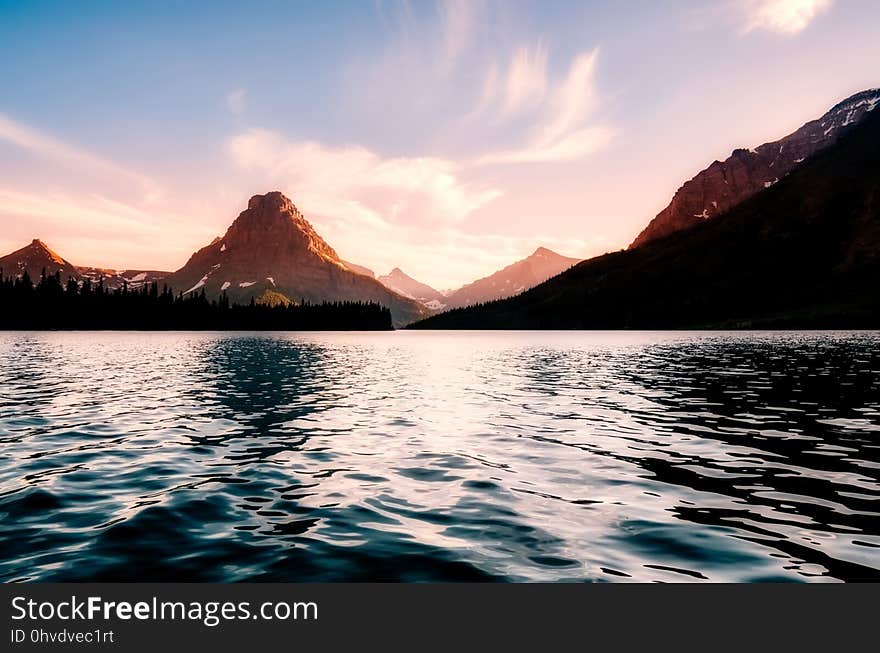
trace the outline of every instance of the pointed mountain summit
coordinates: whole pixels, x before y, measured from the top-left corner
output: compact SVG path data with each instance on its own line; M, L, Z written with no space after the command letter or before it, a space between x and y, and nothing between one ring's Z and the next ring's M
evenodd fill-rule
M376 302L390 308L395 325L403 325L427 314L427 310L417 302L391 291L376 280L353 271L342 261L332 247L326 243L288 198L278 191L252 197L246 210L238 216L223 236L193 254L185 265L165 281L177 291L187 293L204 291L212 298L226 292L230 300L241 303L254 299L269 303L306 300L311 302L334 301L353 301Z
M53 251L42 241L35 238L30 244L5 256L0 259L0 268L4 277L19 277L26 271L34 283L38 282L44 269L47 275L52 275L60 271L63 284L71 277L79 281L81 276L76 267Z
M810 121L791 134L779 140L761 145L753 149L737 149L723 162L716 161L680 187L667 207L654 218L629 246L633 248L695 225L724 213L763 190L773 185L813 155L833 144L845 133L850 130L872 112L880 102L880 88L859 92L837 104L818 120Z
M540 247L528 257L514 263L491 275L473 282L449 294L445 300L448 308L456 308L513 296L533 287L566 270L581 260L563 256L544 247Z
M379 281L392 290L405 296L410 297L435 310L441 310L445 305L445 296L433 288L410 277L399 268L394 268L389 274L378 277Z

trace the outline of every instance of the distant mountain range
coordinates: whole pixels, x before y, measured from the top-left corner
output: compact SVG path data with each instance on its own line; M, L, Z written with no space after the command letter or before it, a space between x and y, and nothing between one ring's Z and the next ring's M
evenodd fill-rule
M580 259L566 257L540 246L528 257L514 263L487 277L479 279L447 295L445 304L447 309L463 307L484 302L513 296L533 287L560 273L578 263Z
M342 259L280 191L254 196L224 235L197 251L176 273L152 270L113 270L73 265L38 239L0 259L3 276L29 275L36 282L43 273L97 283L111 289L161 282L180 294L205 293L210 299L225 295L233 302L283 303L338 301L374 302L389 308L396 327L420 320L419 328L644 328L779 325L808 326L877 325L880 190L879 88L855 94L784 138L752 149L737 149L723 162L716 161L679 188L669 205L652 220L626 250L581 262L541 247L526 258L453 291L441 292L397 269L377 278L372 270Z
M808 156L773 181L732 206L723 213L642 240L629 249L591 259L517 297L441 314L419 323L414 328L480 328L567 329L779 327L808 328L878 328L880 318L880 111L873 111L879 91L870 91L851 97L826 115L835 117L819 134L829 136L836 130L835 139Z
M513 296L535 286L578 263L580 259L566 257L540 246L536 251L527 257L508 266L486 277L477 280L458 289L444 293L416 280L405 273L399 268L395 268L387 275L379 276L378 280L389 288L406 296L415 299L433 311L442 311Z
M37 238L27 246L0 258L0 266L3 276L20 276L25 272L37 283L45 269L47 276L59 272L64 284L71 278L79 282L89 280L110 290L127 286L132 290L157 281L183 294L204 292L212 300L224 293L232 302L246 303L253 299L260 303L277 304L332 301L351 301L374 302L390 308L394 325L401 326L430 314L430 310L419 302L390 290L374 278L371 270L341 260L298 211L291 201L278 192L251 197L248 208L240 214L224 235L193 254L185 265L176 272L144 270L119 270L72 265Z
M136 289L144 285L148 285L154 282L161 282L173 273L166 271L132 269L126 270L77 266L77 270L83 279L89 279L93 283L103 282L104 286L109 289L121 288L126 285L131 289Z
M403 295L416 300L433 310L442 310L446 305L446 297L440 292L429 286L414 279L406 274L399 268L394 268L389 274L377 277L379 281L389 288Z
M0 268L6 276L22 274L26 270L35 282L45 269L50 276L59 271L64 282L71 277L80 283L87 279L110 290L127 286L132 290L157 281L185 294L204 291L210 299L224 293L234 302L284 303L305 300L313 302L345 300L377 302L391 309L395 325L401 326L444 309L513 295L541 282L576 263L578 259L564 257L544 248L490 276L467 285L446 295L410 277L398 268L378 278L371 269L341 259L304 218L289 199L277 191L251 198L248 209L241 213L226 233L192 255L184 267L175 272L148 270L122 270L72 265L39 240L0 259Z
M146 270L120 270L79 266L74 265L53 251L41 239L35 239L28 245L0 258L0 270L3 276L20 276L26 271L35 283L39 280L44 270L48 276L59 273L64 283L71 278L79 282L88 279L94 283L102 282L107 289L115 289L127 285L132 289L169 277L170 272Z

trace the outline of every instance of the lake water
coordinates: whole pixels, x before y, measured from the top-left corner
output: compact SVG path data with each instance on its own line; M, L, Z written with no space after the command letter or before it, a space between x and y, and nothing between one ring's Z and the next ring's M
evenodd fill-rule
M285 334L171 333L0 333L0 580L437 581L829 581L880 580L880 333L398 332Z

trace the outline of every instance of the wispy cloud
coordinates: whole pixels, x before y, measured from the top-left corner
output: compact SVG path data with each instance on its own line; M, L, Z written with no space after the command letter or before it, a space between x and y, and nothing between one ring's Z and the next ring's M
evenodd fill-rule
M456 161L438 157L384 157L362 146L333 147L317 142L291 140L276 132L253 128L231 138L227 145L229 155L245 176L253 172L260 188L276 187L289 195L321 233L343 257L369 266L381 273L398 266L425 282L454 287L489 273L531 253L540 244L567 254L584 257L607 250L608 243L599 235L590 240L555 236L545 233L530 234L470 233L464 220L503 194L498 187L467 182L473 171L474 161ZM569 140L578 138L577 131L569 133L560 127L551 134L564 133ZM555 160L566 152L548 152L546 156ZM542 153L530 152L531 160L538 160ZM582 151L583 143L576 142L575 150Z
M759 29L766 30L786 35L794 35L804 30L816 17L830 9L833 0L742 0L742 8L745 14L744 32L750 32Z
M40 194L0 188L0 204L3 214L19 217L37 219L43 222L65 224L75 224L78 229L86 228L95 233L124 230L130 234L156 232L157 228L151 225L147 213L124 203L96 194L81 196L75 196L69 193L46 193Z
M86 170L97 176L107 176L125 180L139 186L149 200L157 200L162 196L162 191L157 183L147 176L81 148L75 147L56 138L14 120L6 115L0 114L0 141L5 141L11 144L67 166L80 172Z
M377 13L386 30L402 33L406 35L410 33L415 22L415 15L411 3L407 0L374 0L374 4Z
M531 254L538 245L544 245L562 254L585 258L608 250L609 244L602 236L591 239L561 237L544 232L531 235L515 235L507 233L471 233L455 224L432 230L429 234L413 226L387 225L367 230L359 230L347 221L323 221L319 226L320 232L345 259L366 265L381 275L398 266L412 276L439 289L454 288L489 274Z
M169 198L165 185L138 171L0 114L0 145L7 143L30 153L33 160L23 164L32 173L18 177L18 183L7 180L0 182L0 222L3 226L1 241L7 246L20 245L35 237L47 239L65 256L69 247L80 253L74 257L76 263L105 266L180 265L176 258L186 253L156 248L157 240L173 232L173 241L200 242L211 233L210 226L195 218L196 212L185 197ZM186 208L178 212L176 208L185 204Z
M577 55L570 64L567 75L549 89L543 71L546 59L546 52L541 56L544 60L540 65L531 67L533 72L539 68L542 72L540 76L533 74L531 85L527 85L539 99L536 116L525 142L515 147L482 155L477 160L477 164L519 163L560 161L576 159L587 155L603 147L611 140L613 133L609 126L589 123L596 104L595 73L598 49ZM485 97L496 84L490 70L480 107L492 105ZM521 49L514 56L511 71L524 66L519 62L524 58ZM508 96L501 108L502 116L507 113L510 102L510 84L508 84ZM535 62L535 57L524 57Z
M470 46L475 36L478 25L485 7L485 3L475 0L447 0L440 3L438 7L441 18L441 42L439 63L442 72L447 73L453 71Z
M591 119L596 104L595 81L597 50L586 50L565 61L554 60L552 44L540 36L525 41L504 36L499 40L491 25L506 23L508 7L503 3L490 3L471 0L449 0L439 5L440 22L408 2L383 2L377 5L390 36L381 58L352 74L352 97L375 108L377 116L407 106L402 126L421 135L432 132L436 149L458 152L455 157L463 166L568 161L582 158L605 146L613 136L610 127ZM418 124L419 115L441 112L441 116L428 117L425 125Z
M388 55L390 65L409 64L426 64L436 73L443 76L453 73L476 42L480 28L484 25L488 4L487 0L439 0L428 13L429 20L425 20L427 14L408 0L376 0L375 4L378 16L391 37Z
M460 165L451 160L437 157L384 157L362 146L332 147L314 141L292 141L275 132L261 129L251 129L231 139L227 147L235 163L246 169L259 171L263 178L296 191L297 201L304 204L303 210L325 215L355 214L368 222L394 220L396 216L405 215L412 222L446 223L460 221L501 194L496 188L465 184L459 176Z
M246 104L246 91L243 89L235 89L227 94L225 98L226 107L230 113L237 115L241 114L245 110Z
M505 95L502 101L502 111L505 116L515 115L521 111L531 109L541 103L545 96L547 83L546 78L547 50L543 43L539 42L531 47L525 46L517 49L512 57L508 70L505 88Z
M0 221L4 226L0 239L3 253L22 246L35 237L43 238L57 251L75 264L126 268L167 266L174 268L182 264L188 252L157 251L156 244L167 237L171 228L175 238L199 244L211 235L211 228L203 222L153 207L145 208L101 194L75 190L57 191L34 191L0 187Z
M557 140L549 141L539 141L527 144L522 147L494 152L480 157L476 163L480 165L530 163L543 163L569 161L581 158L597 151L604 147L611 141L613 133L609 128L601 127L589 127L568 133Z

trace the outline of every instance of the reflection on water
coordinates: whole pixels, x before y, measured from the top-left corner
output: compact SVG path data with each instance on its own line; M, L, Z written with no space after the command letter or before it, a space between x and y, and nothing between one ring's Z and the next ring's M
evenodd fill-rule
M0 580L515 580L760 581L880 580L880 334L709 333L398 333L357 334L5 333L0 341Z

